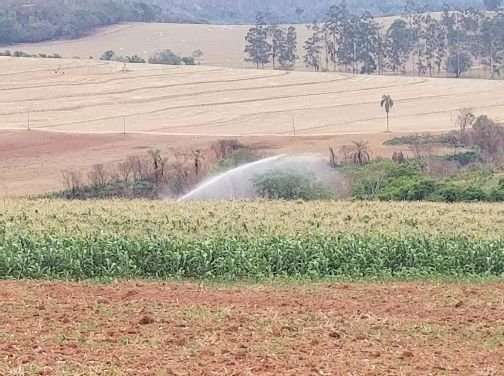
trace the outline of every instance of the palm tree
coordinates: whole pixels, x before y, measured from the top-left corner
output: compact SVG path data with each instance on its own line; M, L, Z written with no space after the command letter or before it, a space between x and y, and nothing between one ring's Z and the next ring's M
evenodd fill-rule
M394 102L391 96L389 95L383 95L380 103L381 107L385 109L387 120L387 132L390 132L389 123L389 113L394 104Z
M363 165L369 163L370 159L370 155L368 151L368 142L364 141L353 141L353 151L351 155L351 158L354 164L362 166Z

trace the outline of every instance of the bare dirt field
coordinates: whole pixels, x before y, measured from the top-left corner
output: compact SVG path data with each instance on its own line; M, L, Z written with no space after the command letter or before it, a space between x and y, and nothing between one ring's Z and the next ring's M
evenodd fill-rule
M186 284L125 282L111 285L25 282L0 282L0 374L8 375L312 375L500 375L504 367L504 306L502 298L504 288L502 284L416 284L402 283L374 284L341 284L275 287L242 285L226 287Z
M163 156L171 157L175 153L190 153L197 149L205 150L214 142L223 137L180 136L137 134L118 135L114 134L80 134L33 131L24 131L0 131L0 197L13 196L35 195L63 189L62 170L74 170L89 171L94 164L114 165L125 160L129 155L141 155L152 149L159 149ZM349 145L352 141L369 140L373 156L389 156L395 150L402 150L398 148L388 147L381 144L391 135L383 134L342 135L325 137L242 137L239 141L265 155L288 153L326 153L330 145L336 150L345 145Z
M241 137L245 142L261 144L263 149L287 151L317 151L326 153L328 146L337 146L364 139L370 141L374 154L390 153L381 143L396 134L454 129L457 110L465 106L498 119L504 118L504 102L500 96L504 82L481 80L464 80L366 76L354 76L345 74L246 70L202 66L180 67L140 64L127 66L125 72L121 63L78 60L16 58L0 58L0 90L3 94L0 104L0 166L2 196L36 193L61 188L60 171L67 168L86 168L95 163L121 162L127 155L151 148L158 148L164 151L180 148L187 149L196 148L224 137ZM378 102L384 93L392 95L396 103L392 111L391 126L394 134L385 134L385 115Z

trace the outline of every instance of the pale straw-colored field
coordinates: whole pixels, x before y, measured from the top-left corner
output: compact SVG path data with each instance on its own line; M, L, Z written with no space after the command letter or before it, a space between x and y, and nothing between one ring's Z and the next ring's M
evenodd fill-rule
M391 130L398 132L414 132L437 131L454 128L456 113L460 108L470 107L477 113L483 113L498 119L504 117L503 82L487 80L467 80L372 76L331 73L290 72L266 70L245 70L205 66L168 66L144 64L128 64L125 71L122 63L85 60L14 58L0 58L0 90L3 94L0 104L0 129L26 129L29 122L30 128L51 131L104 133L111 132L145 132L163 134L179 134L225 136L261 135L268 136L296 135L322 135L375 133L385 131L385 115L379 103L382 94L390 94L396 102L391 114Z

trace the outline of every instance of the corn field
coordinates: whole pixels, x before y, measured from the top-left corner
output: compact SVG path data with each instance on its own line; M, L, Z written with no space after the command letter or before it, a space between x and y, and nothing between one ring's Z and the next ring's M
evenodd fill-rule
M236 280L244 279L297 278L319 279L330 278L366 279L373 278L434 278L499 277L504 275L504 237L502 233L504 218L504 205L490 204L463 204L344 202L236 202L184 203L141 201L101 201L75 202L52 200L0 200L0 278L18 279L22 278L79 280L88 279L143 278L171 279L176 278Z

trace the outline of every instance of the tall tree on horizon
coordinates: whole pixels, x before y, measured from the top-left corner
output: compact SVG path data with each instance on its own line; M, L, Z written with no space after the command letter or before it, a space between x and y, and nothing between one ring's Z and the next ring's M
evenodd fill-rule
M276 67L276 63L280 58L283 47L284 48L286 41L286 34L282 28L277 25L268 25L268 33L271 40L271 59L274 70Z
M305 66L312 69L317 72L321 69L322 48L322 43L323 39L321 35L321 27L315 23L308 27L313 31L313 35L306 40L303 47L305 52L304 57Z
M257 70L260 67L264 68L265 65L270 62L270 60L272 53L272 46L268 40L268 29L264 17L261 13L258 13L256 17L256 22L254 27L250 28L245 38L247 43L244 51L246 54L245 61L256 64Z
M379 47L380 43L379 38L379 26L373 16L368 12L364 12L361 16L355 17L353 23L354 51L353 55L354 69L354 73L369 74L376 72L378 67Z
M326 43L327 47L327 53L328 60L332 62L333 66L333 70L336 70L337 65L342 63L345 64L342 58L344 55L344 49L346 44L346 39L350 36L348 32L351 29L350 24L350 14L345 0L342 0L339 4L331 6L326 14L323 26L324 33L327 37Z
M298 58L297 53L297 32L295 26L289 26L286 33L285 42L281 49L281 52L279 58L279 62L283 69L292 69L296 64Z
M385 37L385 54L386 64L394 73L405 69L405 65L408 60L409 59L412 47L410 41L408 24L403 19L396 19L387 30Z

